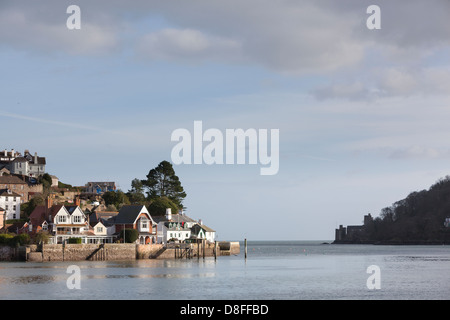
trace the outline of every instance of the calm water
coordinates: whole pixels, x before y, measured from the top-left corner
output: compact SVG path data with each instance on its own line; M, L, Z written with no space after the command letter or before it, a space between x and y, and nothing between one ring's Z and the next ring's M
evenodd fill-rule
M244 259L242 246L240 255L214 258L183 260L146 260L111 262L50 262L42 263L0 262L0 299L183 299L233 300L256 299L306 300L315 299L444 299L450 298L450 246L382 246L360 245L323 245L318 242L285 241L279 242L248 242L248 258ZM81 271L81 289L68 289L66 283L70 275L66 273L68 265L78 265ZM381 289L367 289L366 281L371 275L366 272L369 265L377 265L380 269Z

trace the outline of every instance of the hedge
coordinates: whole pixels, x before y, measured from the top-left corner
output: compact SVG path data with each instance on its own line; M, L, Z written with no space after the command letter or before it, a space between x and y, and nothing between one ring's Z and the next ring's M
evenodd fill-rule
M70 244L80 244L82 243L82 239L77 237L78 238L71 238L67 239L67 243Z
M10 234L0 234L0 244L8 245L13 247L21 245L29 244L30 242L30 236L27 234L22 234L14 236Z

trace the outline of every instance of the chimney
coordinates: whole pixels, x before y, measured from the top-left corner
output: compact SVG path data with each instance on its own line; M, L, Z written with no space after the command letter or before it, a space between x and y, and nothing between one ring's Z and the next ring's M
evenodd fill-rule
M11 151L11 157L15 157L15 151L13 148Z
M171 220L172 218L171 208L166 208L166 218L167 220Z
M38 164L38 161L37 152L35 152L34 159L34 164Z
M7 149L5 149L4 151L4 155L6 158L7 154Z
M81 199L78 197L76 197L74 202L76 206L80 206L81 204Z
M199 225L203 225L202 220L203 219L199 219L198 221Z
M48 196L45 202L46 202L46 206L49 210L53 205L53 199L49 196Z

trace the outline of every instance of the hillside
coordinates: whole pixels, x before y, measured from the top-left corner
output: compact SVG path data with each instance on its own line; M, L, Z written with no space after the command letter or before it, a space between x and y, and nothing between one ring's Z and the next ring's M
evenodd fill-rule
M373 219L365 219L365 223L358 232L347 233L343 239L339 239L334 243L380 243L403 244L450 244L450 227L444 226L445 219L450 217L450 176L447 176L439 180L427 190L418 191L410 193L406 198L398 201L388 207L382 209L379 216Z

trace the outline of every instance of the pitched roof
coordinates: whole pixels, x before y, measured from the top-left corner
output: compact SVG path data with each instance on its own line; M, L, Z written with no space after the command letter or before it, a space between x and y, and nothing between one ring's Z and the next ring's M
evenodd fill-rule
M197 221L184 214L172 214L172 218L170 221L177 222L193 222L197 223ZM169 221L167 218L165 215L163 216L154 216L153 219L156 223L163 222Z
M22 157L18 157L16 158L11 162L28 162L28 160L26 158Z
M14 192L8 189L0 189L0 196L4 196L6 197L10 196L15 197L22 197L21 195Z
M26 182L16 176L12 176L8 175L9 176L0 176L0 184L27 184Z
M145 211L144 212L148 214L149 218L153 221L153 220L148 211L144 205L124 205L120 210L117 216L115 217L114 222L116 224L133 224L143 209L145 209Z
M201 228L202 229L206 232L214 232L216 231L212 229L202 224L203 225L197 224L193 226L192 229L197 229Z
M38 206L35 207L35 208L32 212L29 217L29 219L32 225L41 225L43 222L44 221L48 219L47 208L46 206L42 205Z

